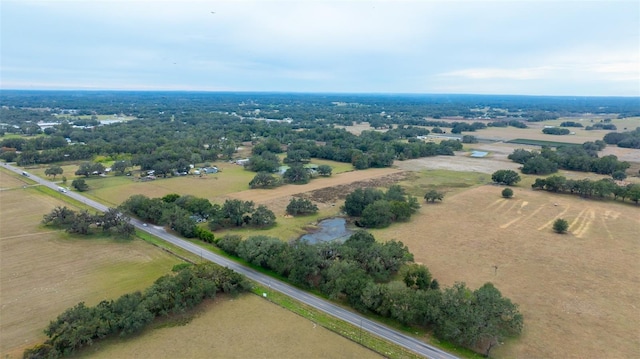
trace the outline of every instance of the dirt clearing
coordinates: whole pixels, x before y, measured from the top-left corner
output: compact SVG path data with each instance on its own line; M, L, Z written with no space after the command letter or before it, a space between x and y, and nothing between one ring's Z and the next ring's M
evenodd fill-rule
M342 200L352 191L360 187L372 187L387 186L405 177L403 171L392 168L377 168L360 171L351 171L328 177L321 177L311 180L308 184L300 185L287 185L273 189L252 189L231 194L215 199L214 202L222 202L226 199L238 199L266 205L277 214L284 214L286 207L293 196L299 196L309 198L318 203L319 207L325 208L336 204L337 201Z

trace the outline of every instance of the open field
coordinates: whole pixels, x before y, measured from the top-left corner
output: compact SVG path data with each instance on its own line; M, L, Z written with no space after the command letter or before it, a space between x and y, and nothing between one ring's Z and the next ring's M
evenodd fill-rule
M511 169L517 171L522 165L512 161L507 158L515 149L521 148L529 150L535 150L540 148L535 146L521 145L497 142L490 144L478 143L465 145L465 151L458 151L455 156L442 156L428 157L395 162L394 165L400 169L411 171L432 170L447 170L477 172L491 174L496 171L502 169ZM634 181L633 176L637 176L640 165L640 150L636 149L619 148L612 146L607 146L604 150L599 153L600 157L608 155L616 155L619 160L630 162L631 166L626 172L629 176L629 180ZM471 150L487 151L489 155L483 158L475 158L468 156ZM572 172L578 175L586 177L594 176L594 173L581 172ZM567 171L560 170L558 174L563 175ZM608 176L599 176L600 179Z
M188 325L168 327L145 331L142 335L110 345L98 345L91 348L77 358L255 358L381 358L377 354L312 322L255 295L248 294L233 298L222 296L213 301L205 302Z
M25 185L29 185L31 182L26 178L15 173L2 170L0 170L0 190L8 190L17 189Z
M151 197L161 197L170 193L187 194L209 199L214 202L222 201L234 193L245 191L258 191L249 189L249 183L256 174L246 170L241 166L227 162L215 162L214 164L222 171L218 173L199 176L192 175L186 176L162 178L152 181L142 181L136 180L135 176L116 176L111 174L106 177L92 176L88 178L74 174L79 164L68 164L61 166L64 171L63 175L67 177L66 187L70 187L73 179L78 178L84 178L91 189L84 195L111 206L116 206L135 194L141 194ZM333 168L333 178L346 172L353 172L352 164L319 159L315 159L311 162L318 165L327 164ZM44 173L48 165L26 167L27 172L47 179ZM309 185L314 186L326 186L332 179L321 177L311 181ZM57 176L55 181L60 182L62 176Z
M623 119L615 119L616 115L597 115L585 114L584 116L578 117L570 117L553 120L538 122L526 122L528 128L522 129L511 127L488 127L484 129L473 132L464 132L460 135L471 135L485 139L491 139L497 141L507 141L519 138L523 138L535 140L555 141L579 144L589 141L601 140L608 132L616 132L631 131L640 126L640 117L627 118ZM554 135L548 135L541 132L544 126L558 126L565 121L571 121L583 124L583 128L569 127L567 128L575 134L562 136ZM605 118L612 118L611 123L617 127L617 131L603 130L594 130L588 131L584 129L588 126L592 126ZM366 121L352 126L337 126L357 135L366 130L373 130ZM437 121L452 122L490 122L473 119L469 120L459 119L441 119ZM433 128L427 125L427 129L431 130ZM443 128L443 130L450 131L450 129ZM383 132L387 130L375 130L381 132Z
M464 281L474 289L489 281L495 284L503 294L519 304L525 319L523 336L495 350L494 356L506 358L582 358L591 357L628 358L640 356L640 339L636 320L640 317L638 302L640 295L640 208L634 205L583 199L573 196L551 194L514 187L515 197L509 200L501 198L499 186L485 185L446 197L443 203L423 206L419 213L409 223L371 232L380 240L398 239L408 245L416 260L427 265L442 285L450 286L456 281ZM556 218L565 218L570 224L569 234L557 235L550 228Z
M7 178L12 176L0 170L0 178L3 188L9 184L13 189L0 191L0 355L4 358L21 358L23 348L45 340L43 330L47 324L63 311L81 301L93 306L103 299L116 298L124 293L142 289L148 286L157 278L169 272L172 266L180 261L176 258L159 249L139 240L122 241L105 238L82 239L69 237L67 233L40 226L41 217L55 207L65 203L41 193L34 188L22 189L20 183L16 189Z

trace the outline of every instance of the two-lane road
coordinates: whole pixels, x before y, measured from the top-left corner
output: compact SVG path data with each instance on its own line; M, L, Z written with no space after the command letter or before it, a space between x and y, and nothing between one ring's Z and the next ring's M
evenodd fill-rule
M203 258L222 266L227 267L272 290L280 292L310 306L347 322L363 330L387 340L425 357L437 359L453 359L457 357L402 333L370 320L358 314L345 309L325 300L239 264L166 232L162 227L147 225L136 219L132 219L131 223L141 230L151 234ZM78 193L68 191L62 194L88 205L100 211L107 211L107 207ZM56 190L58 189L58 185L29 173L30 179L40 184ZM5 164L4 167L17 173L22 174L22 169Z

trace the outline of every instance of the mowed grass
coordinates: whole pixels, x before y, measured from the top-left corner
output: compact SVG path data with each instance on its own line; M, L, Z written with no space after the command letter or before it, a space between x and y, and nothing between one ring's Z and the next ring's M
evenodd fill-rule
M89 191L84 193L88 197L110 206L117 206L133 195L140 194L150 197L161 197L167 194L176 193L183 195L191 195L208 199L214 202L223 202L227 195L249 189L249 183L256 174L233 163L223 162L211 163L221 169L220 173L198 176L194 175L175 177L159 178L152 181L139 181L134 178L139 174L139 170L133 169L135 176L118 176L111 174L105 177L91 176L87 178L83 176L76 176L74 172L78 169L80 161L76 163L60 164L64 172L55 178L46 176L45 171L50 165L29 166L24 169L30 173L60 183L64 175L67 179L67 183L61 186L71 187L71 182L77 178L84 179L89 186ZM321 165L326 164L333 168L333 175L353 171L352 164L319 159L313 159L312 164Z
M146 288L159 277L170 272L171 267L181 261L166 252L137 239L128 241L105 238L82 238L72 237L62 231L40 226L41 217L56 206L67 205L60 200L45 195L35 187L24 189L20 188L0 191L0 319L0 354L4 358L20 358L24 348L46 340L42 331L48 324L66 309L82 301L92 306L104 299L114 299L125 293ZM0 178L6 184L6 173L1 171Z
M194 317L186 326L169 326L147 330L143 334L127 340L111 340L104 344L95 345L74 358L83 358L246 358L380 358L383 357L367 349L277 305L256 295L246 294L237 297L221 296L214 301L209 301L200 306Z
M491 182L491 175L477 172L463 172L448 170L425 170L418 172L410 172L408 179L399 183L409 194L415 196L421 201L425 193L431 189L435 189L443 193L447 196L474 186Z
M216 197L248 189L248 184L256 173L244 170L242 166L228 163L215 163L222 171L218 173L199 176L192 175L175 177L161 178L151 181L136 181L130 176L91 177L86 181L90 188L87 195L106 204L113 205L118 205L126 200L132 195L141 194L151 198L160 197L172 193L183 195L191 195L214 200Z
M612 201L586 200L571 195L556 195L541 191L532 191L528 185L514 187L515 196L511 199L501 199L502 186L484 185L447 196L443 203L425 204L409 223L395 224L387 229L372 231L378 240L398 239L408 245L417 262L424 263L443 286L450 286L457 281L464 281L473 289L487 282L493 282L504 295L519 304L525 320L522 337L509 341L491 353L498 358L587 358L591 357L628 358L640 356L637 321L640 316L638 302L640 298L640 207ZM552 225L556 218L564 218L570 223L569 234L561 235L553 232Z

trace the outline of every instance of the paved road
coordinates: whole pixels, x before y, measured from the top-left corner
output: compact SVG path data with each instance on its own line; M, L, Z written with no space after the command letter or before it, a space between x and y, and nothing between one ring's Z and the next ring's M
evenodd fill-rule
M325 300L265 275L200 247L166 232L162 227L147 225L135 218L130 221L140 230L147 232L203 258L233 270L264 286L284 294L308 305L347 322L366 331L428 358L439 359L456 359L457 357L409 336L370 320L358 314L342 308ZM64 195L77 200L101 211L105 211L109 208L78 193L67 191ZM29 173L29 179L58 191L58 185ZM4 163L4 167L17 173L21 174L23 170Z

